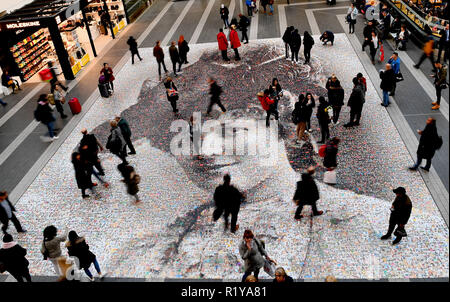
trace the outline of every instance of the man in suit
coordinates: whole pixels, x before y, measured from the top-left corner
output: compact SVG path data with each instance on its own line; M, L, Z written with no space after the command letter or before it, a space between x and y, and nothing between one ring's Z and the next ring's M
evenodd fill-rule
M2 230L4 234L7 234L8 224L9 226L9 221L11 220L15 227L18 233L23 233L28 232L24 229L23 229L20 223L14 213L16 210L15 208L9 200L8 195L6 191L1 191L0 194L0 221L3 225Z
M439 33L441 36L438 43L439 47L438 55L437 58L437 62L440 62L442 51L444 51L444 62L448 60L449 58L449 49L450 43L449 39L450 39L449 25L447 22L445 29L442 29Z

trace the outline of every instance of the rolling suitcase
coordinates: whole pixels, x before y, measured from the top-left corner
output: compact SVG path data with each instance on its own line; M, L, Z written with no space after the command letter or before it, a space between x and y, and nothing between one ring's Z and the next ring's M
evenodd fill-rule
M99 91L101 96L107 98L110 96L109 87L108 83L99 83L98 85Z
M72 98L68 103L71 110L72 114L77 114L81 112L81 104L80 104L78 99L76 98Z

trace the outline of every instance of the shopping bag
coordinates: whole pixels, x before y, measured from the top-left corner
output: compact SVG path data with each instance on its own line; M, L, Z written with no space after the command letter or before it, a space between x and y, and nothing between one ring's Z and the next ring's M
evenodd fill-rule
M264 261L264 270L269 276L274 277L275 277L275 272L276 268L275 264L274 264L270 261L266 259Z
M318 153L320 157L325 157L326 153L326 145L322 145L319 149L319 152Z
M336 180L336 171L334 170L329 170L331 171L326 171L324 174L323 182L327 184L331 184L333 185L337 183Z

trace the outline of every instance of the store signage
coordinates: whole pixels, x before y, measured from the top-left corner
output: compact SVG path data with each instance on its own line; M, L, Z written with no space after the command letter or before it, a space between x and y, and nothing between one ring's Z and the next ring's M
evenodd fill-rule
M6 29L18 29L23 28L40 26L40 21L31 21L29 22L24 22L8 23L5 25Z

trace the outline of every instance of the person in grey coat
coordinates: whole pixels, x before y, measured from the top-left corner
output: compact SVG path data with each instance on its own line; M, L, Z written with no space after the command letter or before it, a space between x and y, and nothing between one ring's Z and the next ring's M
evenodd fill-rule
M108 141L106 145L106 148L110 150L110 151L121 159L123 163L128 164L128 163L126 159L127 154L126 149L126 142L124 138L116 120L111 120L110 123L111 129L111 133L109 137L108 136Z
M131 140L131 134L132 136L131 130L127 121L127 120L122 117L116 116L115 119L120 129L126 144L130 150L129 155L134 155L137 153L136 152Z
M43 232L44 239L41 246L41 252L44 256L44 260L50 260L54 267L56 273L59 277L61 275L61 271L58 264L58 259L62 254L60 246L61 243L66 241L67 237L67 234L63 234L62 236L57 236L57 230L56 226L50 225L45 228Z
M264 257L269 261L275 264L277 263L270 258L264 248L264 244L259 240L255 238L251 230L245 230L244 234L243 239L239 247L239 252L242 258L245 262L245 267L244 265L245 272L242 278L243 283L252 272L257 279L259 274L260 269L264 267L265 262Z

